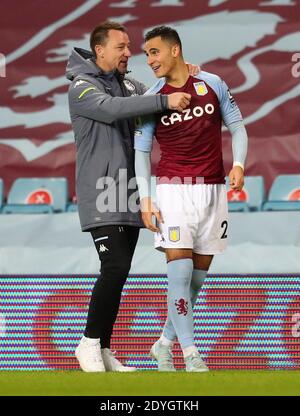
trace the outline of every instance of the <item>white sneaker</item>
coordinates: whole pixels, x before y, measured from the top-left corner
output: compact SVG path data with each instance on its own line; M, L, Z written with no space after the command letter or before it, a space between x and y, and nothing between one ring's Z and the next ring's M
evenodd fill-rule
M173 358L171 350L171 347L163 345L160 340L157 340L152 346L150 352L150 356L156 360L158 364L158 371L167 372L172 372L176 371L176 370L173 363Z
M84 372L105 372L105 369L101 354L100 347L100 339L94 339L83 337L75 350L75 355L78 361L81 368Z
M102 358L105 368L106 371L111 372L131 372L136 371L135 367L124 366L121 362L116 359L115 356L116 352L112 352L111 350L107 348L102 348L104 349L101 349Z
M195 351L186 357L184 359L186 366L186 371L189 372L208 372L209 370L208 368L200 356L199 352L197 351Z

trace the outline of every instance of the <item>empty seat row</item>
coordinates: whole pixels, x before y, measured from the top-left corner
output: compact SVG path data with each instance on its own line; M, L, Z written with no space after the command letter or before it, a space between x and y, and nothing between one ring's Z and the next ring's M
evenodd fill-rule
M262 176L245 176L245 183L242 191L231 190L229 184L229 177L226 178L229 211L233 212L254 211L287 211L300 210L300 175L279 175L274 181L266 199L264 180Z
M68 183L66 178L62 177L58 178L19 178L13 184L8 195L7 201L4 205L3 194L3 180L0 178L0 212L4 214L19 213L42 213L73 212L77 211L77 204L73 202L68 201ZM229 211L234 212L261 211L281 211L300 210L300 175L279 175L274 181L268 195L267 200L265 197L265 188L263 176L246 176L243 191L230 190L229 179L227 176L226 181ZM153 195L155 192L155 177L152 177L151 186Z
M0 206L2 214L51 213L56 213L77 210L77 205L71 202L68 202L68 183L66 178L62 177L58 178L18 178L13 184L8 194L7 203L3 205L3 180L0 178Z

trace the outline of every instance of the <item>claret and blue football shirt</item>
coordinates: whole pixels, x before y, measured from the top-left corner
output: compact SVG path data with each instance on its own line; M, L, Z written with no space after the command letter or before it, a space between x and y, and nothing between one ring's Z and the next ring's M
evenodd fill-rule
M189 106L182 112L171 110L145 118L137 128L135 136L135 149L149 152L152 148L153 137L155 136L160 146L161 156L156 173L158 178L166 178L171 179L175 177L183 179L191 178L194 184L198 178L203 178L205 184L224 183L225 172L223 164L222 149L222 137L221 130L223 121L226 126L242 120L242 116L225 82L216 75L202 71L198 76L189 76L185 86L178 88L168 85L163 77L153 87L148 90L147 94L170 94L176 92L186 92L192 96Z

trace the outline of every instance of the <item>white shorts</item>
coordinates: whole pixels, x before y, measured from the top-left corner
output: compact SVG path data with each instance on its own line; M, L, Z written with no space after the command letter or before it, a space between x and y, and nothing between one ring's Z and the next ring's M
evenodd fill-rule
M211 255L223 252L227 245L228 225L228 211L226 185L221 184L158 184L156 188L156 204L161 213L164 223L159 224L160 233L155 233L155 247L159 250L163 250L167 248L182 249L180 248L192 249L196 254Z

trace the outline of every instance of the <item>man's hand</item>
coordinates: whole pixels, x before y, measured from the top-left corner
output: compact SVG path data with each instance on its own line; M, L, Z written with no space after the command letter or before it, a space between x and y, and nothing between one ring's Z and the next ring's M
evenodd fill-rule
M186 64L189 74L190 75L194 76L198 75L201 71L201 66L199 65L195 65L187 62L184 64Z
M152 216L154 215L159 223L163 223L162 218L160 213L156 206L152 203L151 197L144 197L146 198L142 198L140 202L142 217L144 224L148 229L154 232L160 232L159 228L155 226L152 222Z
M236 166L232 168L229 174L229 179L230 187L231 189L241 191L244 185L244 173L243 169L239 166Z
M181 112L186 108L187 108L190 103L191 99L191 95L186 93L181 92L177 92L169 95L168 96L168 105L169 109L174 110Z

